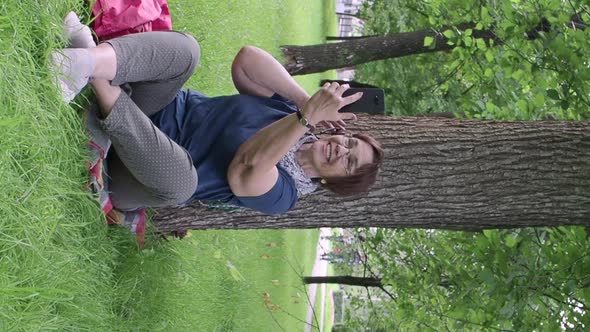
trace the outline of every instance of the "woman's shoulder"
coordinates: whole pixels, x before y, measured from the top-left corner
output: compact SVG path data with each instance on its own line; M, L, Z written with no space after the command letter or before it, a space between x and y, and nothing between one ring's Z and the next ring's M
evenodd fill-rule
M235 196L237 205L256 210L266 214L273 215L284 213L294 207L298 199L297 189L292 180L288 175L282 174L278 178L274 186L267 192L261 195L253 197L243 197Z

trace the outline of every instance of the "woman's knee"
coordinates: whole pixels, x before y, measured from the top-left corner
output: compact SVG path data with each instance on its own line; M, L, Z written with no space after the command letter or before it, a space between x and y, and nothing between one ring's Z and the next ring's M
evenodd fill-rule
M173 187L169 188L168 190L164 190L160 189L159 198L167 203L164 205L176 205L184 203L188 201L192 196L196 190L198 183L198 177L195 171L193 176L183 178L176 182Z
M187 49L190 55L190 64L188 70L191 74L197 67L199 65L201 53L200 46L196 40L192 35L183 32L179 32L186 37L183 42L183 46Z
M190 47L193 60L194 58L195 65L199 65L201 53L200 46L197 41L192 35L186 34L190 41Z

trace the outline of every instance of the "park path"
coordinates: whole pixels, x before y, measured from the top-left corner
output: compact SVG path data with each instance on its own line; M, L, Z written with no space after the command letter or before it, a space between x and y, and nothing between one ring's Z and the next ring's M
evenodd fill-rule
M310 302L307 310L305 332L312 332L312 327L319 323L319 331L323 331L323 324L325 317L324 306L325 308L326 290L326 284L320 284L321 298L320 312L315 312L315 318L314 315L314 307L316 295L318 288L318 284L312 284L308 286L307 294ZM320 237L316 252L316 258L311 275L314 276L326 276L328 269L328 262L320 259L323 252L330 252L331 248L330 241L328 240L322 239L322 237L326 237L331 235L331 231L330 228L320 228Z

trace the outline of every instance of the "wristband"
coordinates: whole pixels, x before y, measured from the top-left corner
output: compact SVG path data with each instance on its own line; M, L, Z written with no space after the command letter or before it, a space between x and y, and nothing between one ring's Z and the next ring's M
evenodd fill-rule
M309 123L309 122L298 108L296 112L298 118L298 122L302 125L309 129L309 131L313 133L315 131L315 127Z

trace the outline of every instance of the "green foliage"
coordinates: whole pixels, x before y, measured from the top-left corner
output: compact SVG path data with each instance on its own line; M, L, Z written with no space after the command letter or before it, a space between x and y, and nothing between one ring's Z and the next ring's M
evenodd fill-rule
M455 111L459 111L459 107L455 101L462 93L462 85L454 83L445 66L449 60L447 54L433 53L427 55L423 55L366 63L356 69L355 80L368 83L382 87L386 90L386 104L390 114L414 115L424 113ZM366 5L362 11L362 15L365 19L365 35L386 34L416 30L430 25L428 18L425 14L426 7L425 3L418 1L412 2L404 0L376 0L370 5ZM434 39L425 39L423 45L434 47ZM462 62L457 62L455 66L462 66Z
M370 234L365 243L372 268L378 270L394 299L381 292L375 292L373 296L386 300L376 308L367 308L366 301L351 301L356 310L376 310L370 317L385 326L396 326L398 330L411 330L416 326L421 326L427 330L474 330L551 331L558 330L560 325L568 325L572 328L582 330L590 324L587 305L590 301L590 280L588 274L590 270L590 241L582 227L562 228L552 229L487 230L473 233L448 231L380 229ZM353 319L358 316L351 313L348 325L361 324L363 320ZM384 316L383 311L391 314Z
M590 63L586 60L590 49L589 29L583 30L581 25L572 28L571 17L577 13L584 22L590 22L589 11L583 7L585 1L575 0L564 2L556 0L533 1L457 1L375 0L362 11L366 20L365 35L388 34L431 28L445 36L448 44L456 46L452 52L439 52L360 65L355 79L383 87L389 92L387 103L392 114L405 115L449 111L463 114L468 117L487 119L560 119L577 120L590 118ZM478 30L492 30L499 39L488 41L475 36ZM537 31L543 19L551 26L546 31ZM472 23L475 27L463 30L457 27L462 23ZM434 47L434 40L429 37L423 41L425 46Z

